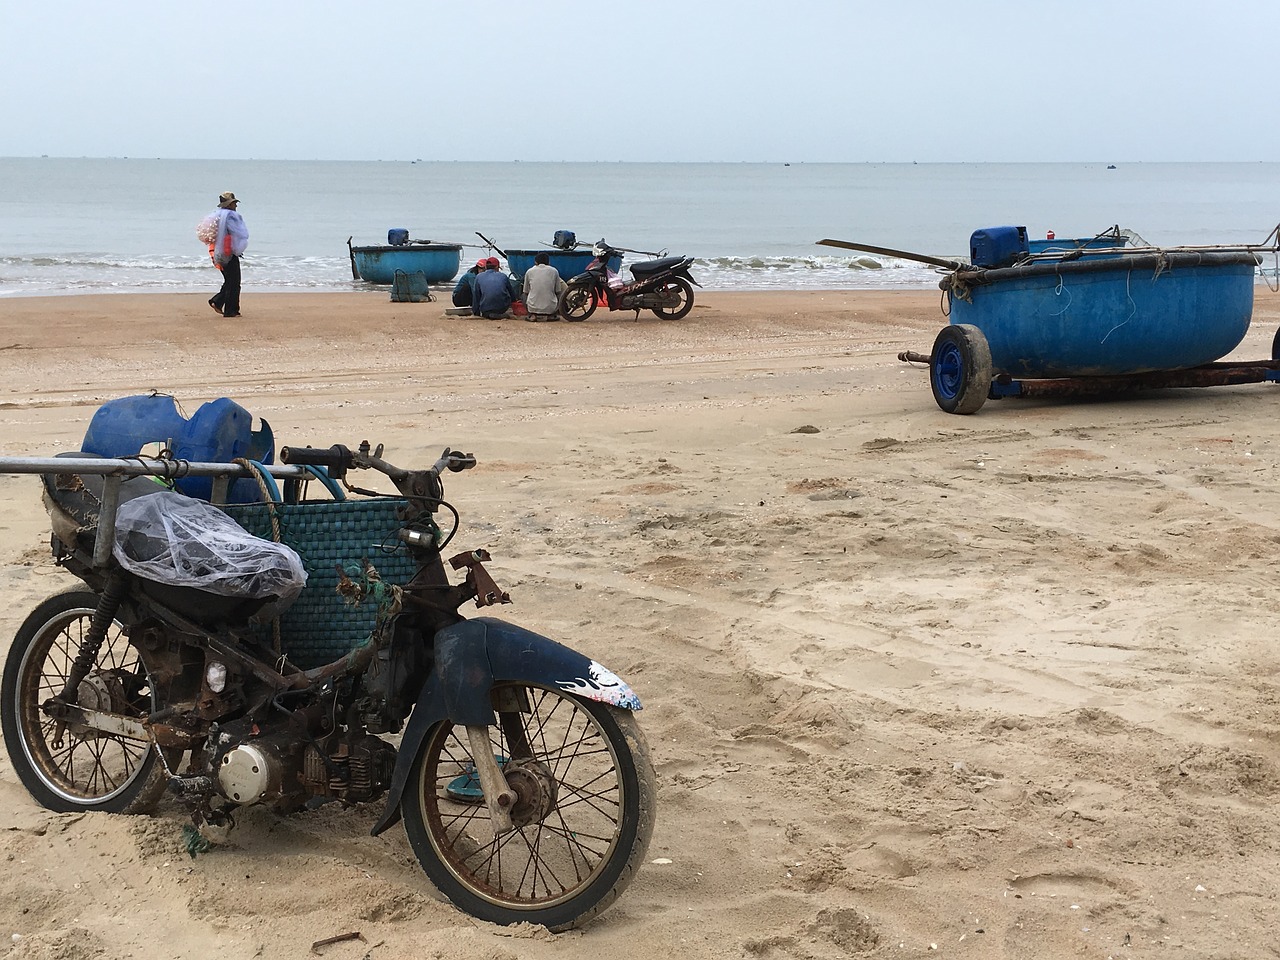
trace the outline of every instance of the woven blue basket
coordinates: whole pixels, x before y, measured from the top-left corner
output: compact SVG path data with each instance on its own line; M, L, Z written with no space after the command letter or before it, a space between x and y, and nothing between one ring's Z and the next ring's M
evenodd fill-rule
M354 500L310 502L295 504L248 504L223 506L224 511L253 535L274 540L271 519L273 509L280 527L280 541L298 551L308 575L305 589L279 620L281 651L294 663L305 670L337 660L372 634L377 611L374 604L349 605L335 590L339 579L337 567L369 560L386 583L407 583L417 568L395 536L402 523L397 512L406 502L396 497ZM260 625L258 638L270 644L273 638L271 624Z

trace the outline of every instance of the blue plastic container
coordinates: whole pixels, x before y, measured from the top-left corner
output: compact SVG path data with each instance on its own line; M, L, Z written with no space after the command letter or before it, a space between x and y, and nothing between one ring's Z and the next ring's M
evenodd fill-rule
M137 455L147 444L158 443L170 449L183 435L187 422L178 409L173 397L161 395L137 395L115 399L102 404L92 417L81 446L81 451L99 456L112 458Z
M388 245L396 246L400 246L408 243L409 233L407 229L401 228L393 228L388 231Z
M1025 226L1003 226L983 229L972 232L970 243L970 262L974 267L1001 267L1008 266L1029 252L1027 233Z
M175 458L198 462L228 463L242 457L270 464L274 457L274 440L269 424L264 420L259 431L252 431L252 414L226 397L203 404L190 419L183 417L172 397L161 395L138 395L108 401L95 412L81 446L83 452L114 458L138 455L148 444L157 443L169 449ZM183 477L174 484L180 493L206 500L211 498L213 480L207 477ZM232 503L247 503L262 499L256 481L238 479L230 485L227 500Z

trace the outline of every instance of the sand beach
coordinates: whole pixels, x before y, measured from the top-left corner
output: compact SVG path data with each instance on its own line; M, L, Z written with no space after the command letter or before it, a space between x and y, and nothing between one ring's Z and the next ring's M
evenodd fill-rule
M897 361L900 349L927 352L944 321L937 291L704 292L684 322L615 314L576 324L450 318L440 303L389 303L386 293L262 294L248 287L238 321L213 316L200 293L0 299L0 450L11 457L74 450L102 401L154 389L175 395L189 414L204 401L227 395L272 424L278 444L382 443L396 463L428 465L446 445L475 453L480 466L448 481L448 498L463 515L457 544L491 551L490 571L515 602L499 615L575 646L623 676L641 696L661 802L649 862L621 900L590 927L565 934L479 923L440 899L416 864L401 828L369 837L381 806L326 807L286 817L245 809L229 846L191 860L179 847L183 811L169 803L153 818L55 814L37 807L0 757L0 955L25 960L303 958L320 939L358 931L362 938L316 948L326 958L801 960L872 958L1262 957L1280 955L1280 653L1273 635L1280 551L1280 392L1271 384L1162 391L1117 399L989 402L975 417L946 416L932 402L925 369ZM0 474L0 649L37 602L75 580L52 564L37 480ZM1259 286L1252 330L1233 358L1267 357L1280 319L1280 296Z

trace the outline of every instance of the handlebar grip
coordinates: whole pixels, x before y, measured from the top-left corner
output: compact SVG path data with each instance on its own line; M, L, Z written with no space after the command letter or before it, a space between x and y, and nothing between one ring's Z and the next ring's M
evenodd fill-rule
M327 449L308 447L293 447L285 446L280 449L280 458L283 463L295 465L318 465L342 470L354 466L353 452L343 445L336 444Z
M458 472L475 467L477 461L473 454L465 454L454 452L449 455L447 467L451 472Z

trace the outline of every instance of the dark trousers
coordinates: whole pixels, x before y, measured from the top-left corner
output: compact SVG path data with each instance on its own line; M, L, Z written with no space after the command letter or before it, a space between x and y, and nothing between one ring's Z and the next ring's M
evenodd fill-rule
M240 314L241 270L240 257L232 256L228 262L222 266L223 284L219 292L208 302L216 309L220 310L225 317L233 317Z

